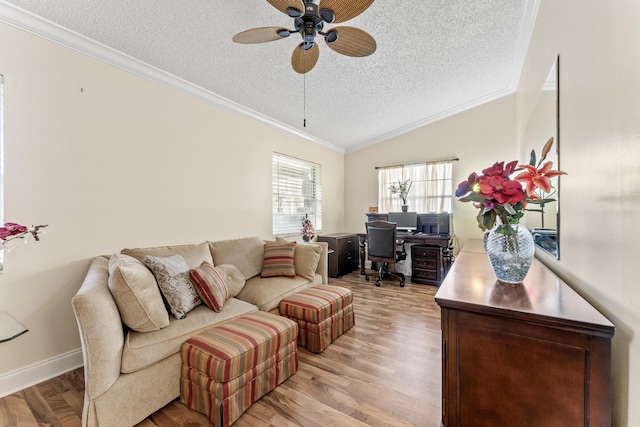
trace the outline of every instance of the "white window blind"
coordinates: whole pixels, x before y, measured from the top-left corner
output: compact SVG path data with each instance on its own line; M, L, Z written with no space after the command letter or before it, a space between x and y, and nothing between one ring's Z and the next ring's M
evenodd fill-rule
M307 214L317 233L322 227L322 170L321 165L273 152L272 163L273 215L273 235L299 234L302 227L302 218Z
M452 160L426 163L414 164L384 168L378 170L379 187L378 192L378 207L380 212L397 212L401 210L402 201L398 194L392 194L389 188L394 182L403 182L410 178L412 184L407 198L408 210L412 212L428 213L451 212L452 208Z

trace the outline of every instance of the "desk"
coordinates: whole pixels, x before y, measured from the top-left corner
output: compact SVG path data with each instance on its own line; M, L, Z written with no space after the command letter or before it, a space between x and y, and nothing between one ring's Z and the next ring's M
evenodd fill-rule
M413 271L417 260L412 257L412 266L411 283L418 283L439 285L449 269L451 264L452 252L450 245L451 236L444 235L401 233L397 233L397 239L404 240L405 243L414 243L420 245L425 245L437 250L439 256L435 260L436 277L430 278L426 278L414 277ZM365 276L366 242L367 237L366 233L358 233L359 242L360 274Z

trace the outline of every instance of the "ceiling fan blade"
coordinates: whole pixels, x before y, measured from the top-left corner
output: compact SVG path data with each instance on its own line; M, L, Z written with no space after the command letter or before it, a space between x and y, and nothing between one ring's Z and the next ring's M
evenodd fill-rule
M302 49L302 47L305 43L304 42L299 45L295 47L291 59L292 68L299 74L304 74L312 70L316 64L318 60L319 56L319 49L317 44L315 42L310 49L306 50Z
M366 32L354 27L343 26L332 28L325 39L329 47L335 51L341 54L354 57L362 57L370 55L375 52L377 46L374 38ZM335 31L338 35L336 40L332 42L328 41L335 38L331 33Z
M318 7L319 10L328 9L332 11L335 16L333 23L340 23L351 19L365 11L375 0L353 0L349 1L341 0L321 0Z
M270 4L283 13L288 14L287 8L291 8L296 9L302 14L304 14L305 9L304 5L303 0L267 0Z
M246 44L251 44L268 42L278 40L285 37L280 36L279 31L283 30L288 31L281 27L262 27L260 28L256 28L243 31L233 36L232 40L237 43Z

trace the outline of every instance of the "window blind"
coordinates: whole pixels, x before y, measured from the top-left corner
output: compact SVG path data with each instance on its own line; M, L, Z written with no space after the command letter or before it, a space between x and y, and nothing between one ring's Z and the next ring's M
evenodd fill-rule
M273 235L284 235L299 234L302 227L302 218L307 215L317 232L321 230L322 226L322 169L321 165L278 153L273 153L272 168L273 206Z

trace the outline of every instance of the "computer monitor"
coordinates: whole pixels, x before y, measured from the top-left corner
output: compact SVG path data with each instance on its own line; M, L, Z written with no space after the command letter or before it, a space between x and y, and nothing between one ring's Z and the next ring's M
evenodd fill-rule
M415 231L417 228L417 212L388 212L388 221L395 223L398 230L403 231Z

